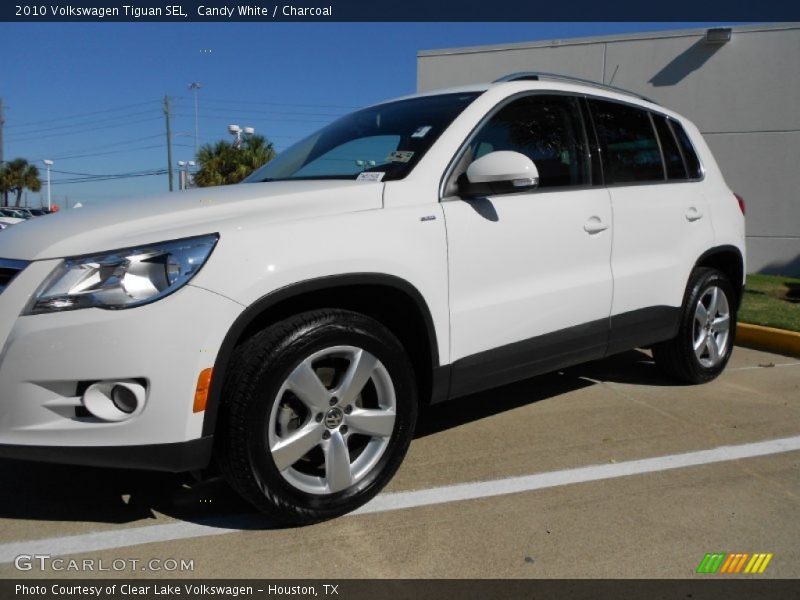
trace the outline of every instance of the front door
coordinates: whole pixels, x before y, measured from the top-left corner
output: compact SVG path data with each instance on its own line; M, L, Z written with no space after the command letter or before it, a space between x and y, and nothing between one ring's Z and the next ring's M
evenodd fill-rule
M454 193L443 199L449 255L452 373L451 394L455 396L531 376L535 374L602 356L606 350L612 294L611 256L612 214L608 190L592 184L592 167L579 100L571 96L534 94L513 100L497 111L471 139L459 164L464 170L471 161L496 150L513 150L529 156L539 169L540 185L535 191L466 199ZM452 180L465 176L456 169ZM456 190L451 183L445 190Z

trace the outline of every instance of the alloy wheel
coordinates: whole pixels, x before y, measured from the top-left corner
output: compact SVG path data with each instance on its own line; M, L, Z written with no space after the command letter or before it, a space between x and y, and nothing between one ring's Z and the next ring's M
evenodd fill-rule
M267 439L273 460L284 479L297 489L310 494L322 495L341 492L359 483L375 466L388 447L396 422L396 397L391 377L381 361L364 349L352 346L335 346L318 351L302 360L292 371L280 388L270 414Z
M730 341L730 324L731 318L729 302L724 291L719 286L711 286L703 292L698 301L695 309L693 335L693 346L696 357L703 367L710 368L717 366L725 357Z

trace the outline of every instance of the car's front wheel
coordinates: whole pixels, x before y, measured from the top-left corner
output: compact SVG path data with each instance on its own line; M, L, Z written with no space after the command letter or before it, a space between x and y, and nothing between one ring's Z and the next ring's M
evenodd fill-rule
M417 413L417 396L412 367L400 342L387 328L367 316L343 310L321 310L301 314L271 326L244 342L235 352L224 388L218 452L223 473L234 488L259 509L284 523L305 524L348 513L368 501L389 481L401 463L412 437Z

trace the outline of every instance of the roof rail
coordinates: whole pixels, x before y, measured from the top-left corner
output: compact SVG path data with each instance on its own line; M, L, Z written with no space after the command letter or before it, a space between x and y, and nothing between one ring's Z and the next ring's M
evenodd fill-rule
M586 79L566 75L544 72L517 72L502 77L491 82L496 83L530 80L534 81L545 80L550 80L576 83L623 94L636 97L654 104L659 104L652 99L635 92L609 85Z

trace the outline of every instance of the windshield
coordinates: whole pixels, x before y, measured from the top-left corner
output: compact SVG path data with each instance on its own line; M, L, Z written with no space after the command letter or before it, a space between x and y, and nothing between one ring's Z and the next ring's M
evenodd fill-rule
M367 108L345 116L280 153L277 157L246 178L244 182L311 179L356 179L364 172L375 173L369 178L376 181L401 179L408 174L446 128L480 93L476 92L421 97L387 103Z

